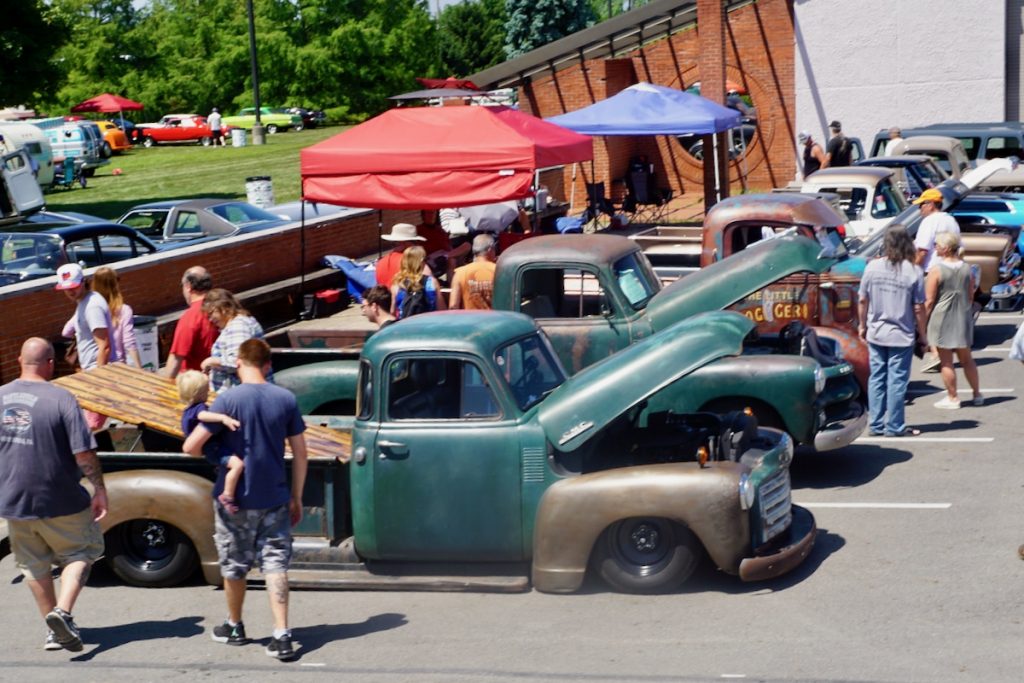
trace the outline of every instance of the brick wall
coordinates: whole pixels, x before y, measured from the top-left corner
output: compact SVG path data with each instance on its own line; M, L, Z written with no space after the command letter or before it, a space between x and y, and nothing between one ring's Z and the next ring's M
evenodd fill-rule
M758 113L758 125L752 148L748 151L743 170L736 162L730 164L731 194L737 194L745 190L764 190L787 183L795 174L794 85L794 32L789 0L760 0L728 14L725 29L726 78L747 87ZM522 109L543 117L574 111L614 94L636 82L643 81L683 89L700 79L699 64L702 56L696 29L689 29L651 43L631 52L627 58L586 61L550 75L536 76L520 90L520 102ZM585 198L584 182L615 180L624 177L630 158L645 153L656 165L659 183L678 194L702 195L702 163L686 153L674 137L654 136L595 137L593 174L588 163L579 165L575 191L577 210ZM569 199L572 168L564 171L565 199ZM625 188L613 182L609 193L618 200Z
M193 265L203 265L210 271L216 286L238 292L297 276L300 268L301 232L297 224L248 235L231 238L117 264L122 293L137 315L159 315L184 308L180 282L184 270ZM17 357L22 343L27 337L38 336L56 341L65 322L71 317L73 306L63 293L54 290L55 277L4 288L0 296L0 384L10 381L18 375ZM373 211L305 227L305 272L319 270L322 256L332 254L358 257L377 252L378 246L378 211ZM419 222L418 211L383 211L382 216L385 233L395 221Z

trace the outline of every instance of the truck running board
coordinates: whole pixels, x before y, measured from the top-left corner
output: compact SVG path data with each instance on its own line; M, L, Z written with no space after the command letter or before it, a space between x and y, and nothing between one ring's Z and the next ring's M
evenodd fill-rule
M296 588L363 590L391 590L455 592L460 591L509 593L530 591L529 577L521 574L488 574L464 571L465 566L397 563L374 563L372 569L362 562L318 568L294 568L288 571L289 587ZM497 567L489 566L492 571Z

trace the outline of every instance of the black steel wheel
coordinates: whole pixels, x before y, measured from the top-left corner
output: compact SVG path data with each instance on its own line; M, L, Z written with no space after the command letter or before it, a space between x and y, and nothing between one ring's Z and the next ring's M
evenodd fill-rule
M198 566L196 552L188 538L174 526L158 520L138 519L121 524L106 533L107 560L115 574L130 585L145 587L162 587L180 584L191 576Z
M703 553L702 544L689 529L668 519L651 517L620 520L607 528L598 541L594 554L594 566L601 578L614 590L630 593L658 593L675 589L693 574Z

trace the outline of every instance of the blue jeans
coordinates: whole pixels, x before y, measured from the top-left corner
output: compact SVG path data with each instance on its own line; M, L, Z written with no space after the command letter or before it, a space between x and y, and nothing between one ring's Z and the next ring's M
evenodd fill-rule
M888 435L901 434L905 429L905 401L914 346L902 347L888 347L869 343L870 373L868 383L868 396L870 423L869 431Z

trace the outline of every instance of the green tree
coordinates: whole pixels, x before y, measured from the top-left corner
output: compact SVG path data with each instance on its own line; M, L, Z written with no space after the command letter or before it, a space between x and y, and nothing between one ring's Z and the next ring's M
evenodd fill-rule
M0 29L0 53L2 60L0 71L0 105L6 106L23 104L34 106L41 101L40 95L56 88L62 77L62 71L53 58L55 52L68 37L68 32L59 15L44 0L18 0L14 2L5 2L3 25Z
M512 59L592 25L596 19L589 0L506 0L506 9L507 15L505 49L507 59Z
M438 18L438 36L443 74L464 77L495 65L505 60L504 46L506 17L505 0L465 0L457 4L444 7Z

